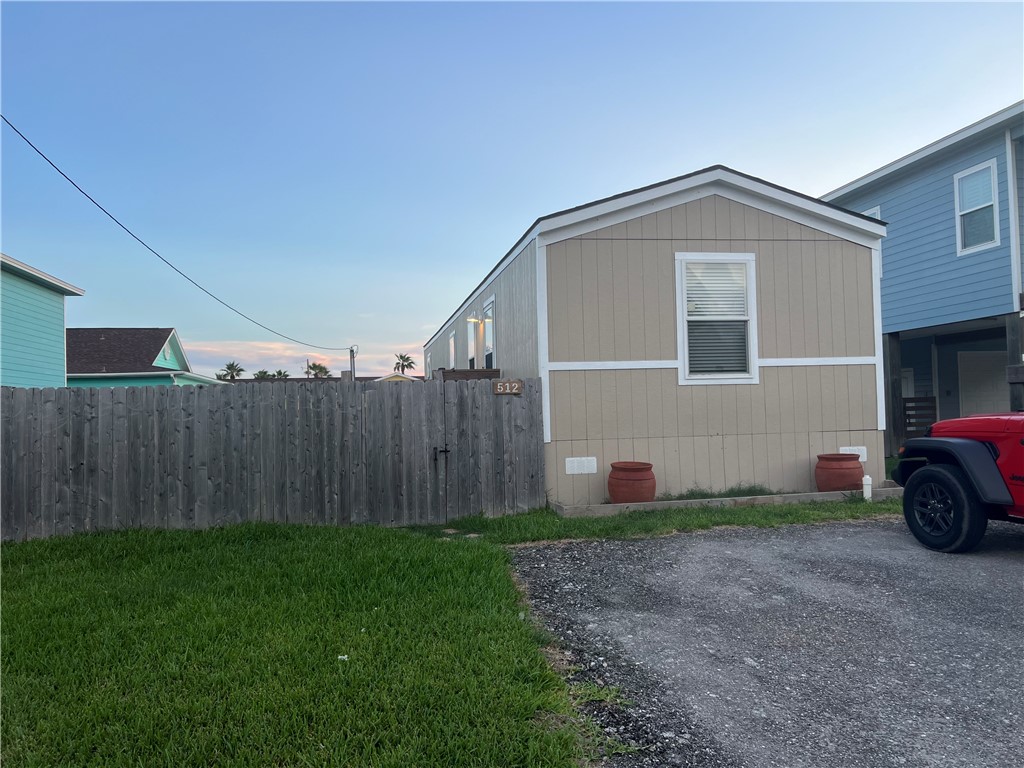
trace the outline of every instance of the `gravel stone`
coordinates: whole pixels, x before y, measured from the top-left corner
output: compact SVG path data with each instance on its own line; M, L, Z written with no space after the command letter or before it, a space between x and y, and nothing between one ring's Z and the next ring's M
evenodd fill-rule
M1022 764L1024 741L1024 526L993 522L976 553L954 555L934 553L918 545L900 519L764 529L720 529L645 540L564 542L514 548L512 558L536 616L568 652L569 680L619 687L627 704L592 703L583 707L606 733L635 750L606 760L612 768L667 766L702 768L887 768L1000 768Z

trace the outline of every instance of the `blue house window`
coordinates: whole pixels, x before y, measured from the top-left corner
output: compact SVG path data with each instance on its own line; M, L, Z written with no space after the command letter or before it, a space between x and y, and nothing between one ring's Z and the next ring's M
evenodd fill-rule
M954 175L954 189L956 209L957 255L963 255L987 248L1000 245L997 216L998 202L996 182L996 160L993 159Z

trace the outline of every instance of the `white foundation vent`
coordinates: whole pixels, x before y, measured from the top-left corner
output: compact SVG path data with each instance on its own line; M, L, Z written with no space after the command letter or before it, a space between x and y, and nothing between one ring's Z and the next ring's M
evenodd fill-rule
M565 471L567 475L584 474L597 474L597 462L596 457L570 457L565 459Z

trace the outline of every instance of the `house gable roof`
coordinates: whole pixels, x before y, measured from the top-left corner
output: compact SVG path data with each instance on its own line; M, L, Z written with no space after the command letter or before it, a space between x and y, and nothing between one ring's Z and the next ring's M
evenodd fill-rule
M0 253L0 267L2 271L12 273L65 296L83 296L86 291L39 270L4 254Z
M185 362L182 371L191 372L174 328L68 328L66 332L67 360L67 375L77 374L122 373L168 373L171 369L154 365L165 344L171 343L177 351L181 352L180 359Z
M885 223L874 218L720 165L715 165L704 169L543 216L537 219L451 316L440 327L424 346L432 344L482 291L521 251L535 237L540 245L558 241L644 215L715 194L767 211L845 239L874 247L885 234Z
M1019 124L1024 116L1024 99L1000 111L925 146L913 152L823 195L822 200L831 201L870 184L911 165L928 158L937 153L973 138L979 134L1005 124L1013 124L1014 120Z
M396 372L392 372L376 378L369 378L369 380L378 382L389 381L424 381L424 376L415 376ZM357 377L358 381L361 377Z

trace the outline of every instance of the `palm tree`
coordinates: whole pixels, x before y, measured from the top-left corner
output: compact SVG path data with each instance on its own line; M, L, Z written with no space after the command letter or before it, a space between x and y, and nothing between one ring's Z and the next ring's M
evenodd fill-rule
M406 370L410 370L415 368L415 363L408 354L396 354L397 361L394 365L394 371L404 374Z
M266 379L270 379L274 377L269 371L265 369L261 369L253 374L253 379L257 379L261 380Z
M228 380L226 374L222 372L216 372L215 377L217 380L224 381Z
M222 370L223 380L233 381L240 378L245 369L243 368L234 361L229 361ZM219 375L218 378L222 378Z
M315 362L310 363L308 362L305 370L306 376L318 379L323 378L327 378L331 375L329 370L325 365Z
M272 377L278 379L285 379L289 378L289 372L281 369L277 369L273 375L272 373Z

